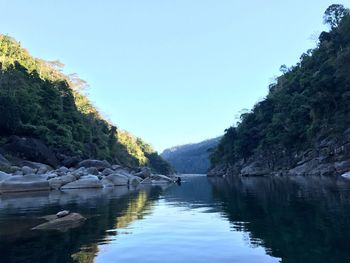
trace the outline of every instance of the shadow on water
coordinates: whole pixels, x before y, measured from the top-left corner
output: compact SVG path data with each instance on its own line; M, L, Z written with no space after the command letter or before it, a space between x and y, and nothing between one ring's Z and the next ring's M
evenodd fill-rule
M214 198L220 199L223 213L232 224L234 230L244 231L248 233L251 244L265 247L268 254L275 257L282 258L282 262L287 263L308 262L312 263L333 262L350 262L349 242L350 238L350 182L341 178L318 177L260 178L236 178L227 182L222 179L210 179L213 189Z

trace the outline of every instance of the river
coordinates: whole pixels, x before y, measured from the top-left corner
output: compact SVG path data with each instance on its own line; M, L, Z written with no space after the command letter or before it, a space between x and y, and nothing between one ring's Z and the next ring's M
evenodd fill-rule
M86 190L59 192L42 192L4 195L0 196L0 244L1 262L85 262L163 262L245 262L249 263L268 262L301 263L350 262L349 242L350 238L350 182L342 178L308 177L239 178L228 181L221 179L209 179L205 176L184 176L181 185L144 187L140 189L131 189L124 187L100 190ZM42 216L53 214L64 209L80 213L88 219L79 227L62 232L56 231L35 231L30 229L43 222Z

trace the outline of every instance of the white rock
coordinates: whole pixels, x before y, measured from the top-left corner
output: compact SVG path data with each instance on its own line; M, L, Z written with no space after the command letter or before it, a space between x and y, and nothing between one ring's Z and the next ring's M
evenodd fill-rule
M96 175L88 175L87 176L83 176L78 180L67 184L61 187L61 189L65 190L66 189L71 189L90 188L102 188L103 186L101 182Z
M64 210L59 212L55 215L59 218L61 218L68 215L70 212L68 210Z
M341 175L343 178L350 179L350 171L348 172L347 172Z
M0 192L14 192L33 191L50 190L49 182L40 176L36 175L28 175L24 176L11 176L10 178L6 179L0 183Z
M127 176L123 174L118 173L114 173L105 177L105 179L110 180L113 185L118 186L128 185L129 184L129 180L128 176Z

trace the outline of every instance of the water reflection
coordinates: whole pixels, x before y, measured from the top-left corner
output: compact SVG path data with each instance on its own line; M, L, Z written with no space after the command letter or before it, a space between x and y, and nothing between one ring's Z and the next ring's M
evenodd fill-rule
M289 178L239 178L228 181L203 177L189 177L183 179L181 186L173 185L169 187L145 187L134 189L123 187L99 190L74 190L63 192L46 192L4 195L0 196L0 248L1 262L77 262L81 263L100 262L165 262L218 262L322 262L350 262L350 254L347 245L350 235L350 183L344 179L295 177ZM42 216L55 213L65 209L83 214L87 219L81 227L63 233L55 231L36 232L29 229L43 222Z
M225 215L232 222L232 226L235 231L245 231L249 236L249 242L254 245L264 246L268 254L275 257L282 258L282 262L350 262L350 252L348 248L348 241L350 237L350 182L342 178L316 177L295 177L285 178L277 177L275 178L239 178L233 179L228 182L221 179L210 179L214 189L213 196L223 202L221 206Z
M108 230L124 226L137 219L144 210L151 209L151 199L157 199L159 194L163 190L158 187L154 188L132 189L125 187L102 190L98 189L80 190L72 190L64 192L43 192L12 194L0 196L0 244L1 262L47 262L49 257L51 262L71 262L75 260L79 262L91 262L98 251L97 242L107 242L111 237L111 232L105 233ZM88 218L82 226L64 233L59 233L55 231L49 231L43 232L31 231L32 227L44 222L41 217L49 214L53 214L63 209L78 212Z

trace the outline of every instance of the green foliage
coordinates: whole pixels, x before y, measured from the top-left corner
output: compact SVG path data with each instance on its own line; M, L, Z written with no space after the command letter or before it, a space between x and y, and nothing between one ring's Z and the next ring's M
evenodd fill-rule
M11 134L16 131L20 123L19 109L18 108L15 98L8 96L4 96L0 95L0 135L4 135Z
M350 127L350 18L349 11L341 6L332 6L325 12L325 21L331 24L332 28L331 32L322 32L319 38L320 42L314 50L310 50L302 55L298 64L292 68L281 67L282 75L278 77L276 83L270 85L269 93L265 99L256 104L250 112L241 115L241 119L237 126L227 129L224 136L218 146L211 154L212 165L223 163L233 163L240 160L245 160L259 151L263 153L288 152L303 150L310 146L317 140L325 136L339 136L345 129Z
M114 163L119 163L130 166L147 165L152 165L152 161L148 159L148 151L146 154L131 134L119 130L104 119L83 92L87 85L85 81L81 80L75 74L67 76L62 73L63 64L58 61L49 62L34 58L13 39L0 34L0 136L18 135L39 138L57 150L65 153L78 154L85 158L93 158L106 159ZM163 169L163 173L169 173L172 169ZM156 156L149 156L153 160Z
M340 23L344 16L349 15L349 9L347 9L342 5L338 4L334 4L330 6L329 6L325 12L324 17L324 23L330 25L332 29L333 28L337 27Z

